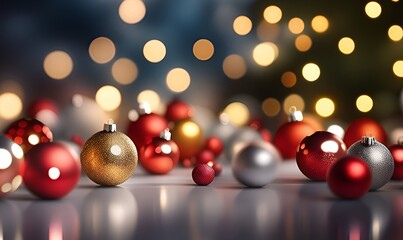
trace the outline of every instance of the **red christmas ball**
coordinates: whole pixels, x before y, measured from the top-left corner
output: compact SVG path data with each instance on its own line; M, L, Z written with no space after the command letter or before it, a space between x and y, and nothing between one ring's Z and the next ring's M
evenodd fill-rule
M168 123L166 119L160 115L153 113L145 113L141 115L136 121L131 121L128 127L127 134L134 143L138 149L140 149L151 142L153 138L158 137L162 131L168 128Z
M192 107L183 101L178 99L175 99L168 103L166 110L165 117L168 121L177 121L192 117L193 113Z
M210 151L210 150L204 149L197 153L196 158L196 163L201 164L208 164L210 162L214 162L215 160L214 154Z
M215 136L210 136L205 142L203 149L205 149L210 151L215 155L213 156L218 156L222 153L224 148L224 144L220 138Z
M19 145L23 150L25 154L34 146L40 143L52 142L53 138L53 135L50 129L46 125L39 121L35 119L27 118L22 118L12 123L6 128L5 132L6 136L12 140Z
M212 162L208 163L209 167L211 165L213 166L211 166L215 172L215 176L219 176L221 174L222 170L222 165L220 163L216 162Z
M334 134L326 131L318 131L313 134L304 138L299 145L296 155L296 161L299 168L304 175L310 179L316 181L326 181L326 176L328 169L333 162L346 154L347 149L345 144L341 138Z
M271 132L267 129L266 128L262 128L257 130L258 132L261 136L264 141L268 142L272 142L272 136Z
M194 157L190 157L192 158L186 158L181 160L181 163L184 168L189 168L195 165L196 163L196 158Z
M312 126L307 123L303 121L292 121L284 124L279 127L274 136L273 143L278 150L281 154L284 160L296 158L296 151L301 141L307 136L312 134L316 131Z
M48 99L44 98L40 98L33 101L29 107L27 111L27 116L31 118L36 119L42 122L48 126L52 127L56 126L59 120L59 109L56 104L52 101Z
M352 122L347 128L343 139L348 148L349 147L356 142L360 140L363 136L367 136L369 134L376 138L378 142L385 144L387 143L387 136L386 132L381 124L374 120L369 118L359 118Z
M215 172L214 169L206 164L197 164L194 168L192 172L192 177L194 182L198 185L204 186L208 185L213 181L215 176Z
M402 180L403 178L403 142L399 142L398 144L394 144L389 146L388 148L392 155L394 160L394 171L392 177L392 179L397 180Z
M25 161L25 166L23 180L25 185L29 191L41 198L48 199L55 199L60 198L68 194L76 185L79 180L81 173L81 166L71 153L63 144L56 142L52 142L50 143L41 143L34 147L26 154Z
M327 182L329 187L333 193L342 198L351 199L357 198L362 196L369 191L371 185L372 177L370 168L366 162L362 158L354 156L346 155L333 163L330 167L327 176Z
M165 174L171 171L177 164L179 160L180 153L177 145L174 141L170 139L170 135L169 131L165 131L161 137L157 137L152 140L152 142L146 145L140 149L139 154L139 159L144 169L153 174Z

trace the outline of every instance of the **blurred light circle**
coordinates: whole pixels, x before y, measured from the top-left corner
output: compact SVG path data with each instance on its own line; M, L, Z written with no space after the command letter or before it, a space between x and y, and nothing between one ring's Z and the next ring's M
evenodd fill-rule
M355 48L355 44L353 40L352 39L348 37L341 38L338 44L338 47L339 49L342 53L347 55L352 53L353 52Z
M302 34L295 39L295 47L296 47L298 51L302 52L306 52L307 51L311 48L312 44L312 40L311 39L308 35Z
M135 24L141 21L144 17L146 13L146 8L144 2L140 0L123 0L119 7L119 15L123 22L130 24Z
M294 72L288 71L286 72L284 72L281 77L281 83L282 83L284 87L290 88L294 86L296 86L295 85L297 81L297 77Z
M104 37L98 37L91 42L89 48L89 54L92 60L100 64L104 64L112 60L115 55L116 50L115 47L114 43L108 38Z
M120 106L121 102L121 95L118 89L112 86L108 85L102 87L97 91L96 96L95 98L97 103L100 107L106 111L112 111L116 109Z
M157 63L161 61L165 58L166 54L166 48L163 42L153 39L155 40L151 40L146 43L143 48L143 54L144 56L148 61L153 63Z
M244 104L240 102L233 102L228 105L224 109L223 113L226 114L229 118L230 123L236 126L241 126L246 124L249 119L250 115L250 113L248 107Z
M157 92L156 92L152 90L145 90L141 92L140 92L138 96L137 97L137 102L140 104L144 102L146 102L148 103L150 107L152 112L157 112L158 109L160 104L160 97Z
M266 98L262 103L262 109L265 114L270 117L277 116L281 109L281 105L280 103L277 99L273 98Z
M395 25L391 26L388 30L388 34L389 38L393 41L400 41L403 37L403 32L402 27L401 27L397 25Z
M288 24L289 31L294 34L298 34L302 33L305 27L305 25L302 19L295 17L290 20Z
M314 63L308 63L303 67L302 72L302 74L304 78L308 81L312 82L315 81L319 78L320 74L320 69L318 65Z
M21 114L23 108L23 104L21 98L17 95L15 93L7 92L6 93L0 94L0 118L7 120L9 120L13 119L17 117Z
M372 1L370 2L368 2L365 7L365 12L369 18L375 18L379 17L382 11L382 7L381 6L378 2Z
M328 27L329 27L329 23L326 17L321 15L317 15L319 16L316 16L312 19L311 24L312 27L315 32L322 33L326 31L327 31Z
M228 56L224 59L222 68L223 68L224 73L228 78L236 80L241 78L245 75L247 71L247 67L245 61L242 56L235 54L233 54Z
M254 48L253 53L253 58L256 63L261 66L268 66L274 62L278 55L278 49L276 45L270 42L264 42L259 44Z
M393 65L393 71L396 76L399 77L403 78L403 60L400 60L396 61Z
M327 117L331 116L334 112L335 108L334 102L330 99L325 97L318 100L315 105L315 109L318 114L319 115L323 117Z
M252 21L246 16L239 16L234 20L233 25L234 32L241 36L246 35L251 31L252 27Z
M120 58L113 63L112 68L112 75L115 80L119 83L125 85L129 84L136 80L136 79L138 75L138 69L136 64L131 60L127 58Z
M193 53L196 58L200 60L205 61L209 59L213 56L214 52L214 46L211 41L210 41L206 39L199 39L193 46Z
M73 61L69 54L65 53L67 52L57 50L57 51L50 52L45 58L44 60L43 67L45 72L49 77L54 79L59 80L63 79L70 75L73 69Z
M361 112L368 112L372 109L373 105L373 101L371 97L367 95L362 95L358 97L356 101L356 105L357 109Z
M283 110L285 114L289 115L291 109L295 109L299 111L303 112L305 108L305 104L304 100L300 95L296 94L290 94L284 99L283 104Z
M185 69L179 68L175 68L168 72L166 79L166 83L168 87L171 91L179 93L180 92L184 92L190 85L191 79L189 74Z
M269 23L273 24L277 23L281 20L282 16L282 12L281 10L278 6L272 5L267 7L266 7L263 13L263 16L265 20Z

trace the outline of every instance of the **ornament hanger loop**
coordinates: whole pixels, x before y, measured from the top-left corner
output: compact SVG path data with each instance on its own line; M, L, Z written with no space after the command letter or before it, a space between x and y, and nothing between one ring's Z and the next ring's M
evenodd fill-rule
M288 119L290 122L301 121L303 120L303 115L301 111L298 111L296 107L295 106L291 106L289 109L290 115L289 113L289 117Z
M116 125L112 119L108 119L106 123L104 123L104 131L109 132L116 132Z
M161 132L160 137L161 138L162 138L169 141L170 139L171 141L171 131L170 133L169 128L166 128L165 130Z
M362 137L361 142L363 144L368 146L373 145L377 142L376 141L375 137L373 137L371 133L367 133L366 135Z

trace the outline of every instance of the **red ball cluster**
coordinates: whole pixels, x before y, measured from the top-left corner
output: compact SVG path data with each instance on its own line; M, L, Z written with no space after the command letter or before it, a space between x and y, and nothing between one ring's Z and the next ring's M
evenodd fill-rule
M201 151L200 150L196 156L195 163L196 164L206 164L214 169L215 173L215 176L219 176L222 172L222 168L221 164L216 161L216 159L222 152L224 148L222 141L217 137L215 136L211 136L207 139L206 139L205 143Z

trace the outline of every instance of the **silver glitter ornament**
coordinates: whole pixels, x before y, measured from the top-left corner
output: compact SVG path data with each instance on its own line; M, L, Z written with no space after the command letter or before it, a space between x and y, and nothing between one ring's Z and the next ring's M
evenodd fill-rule
M267 142L261 141L256 141L246 145L240 150L236 154L232 162L232 170L235 177L239 182L249 187L262 187L267 184L275 178L276 172L281 159L280 153L278 151L273 145Z
M380 188L386 184L391 178L393 174L394 168L394 162L393 157L387 147L381 143L377 142L374 137L370 136L371 137L365 136L359 141L358 141L349 147L346 154L360 157L367 162L371 170L372 176L372 181L370 191L374 191Z

